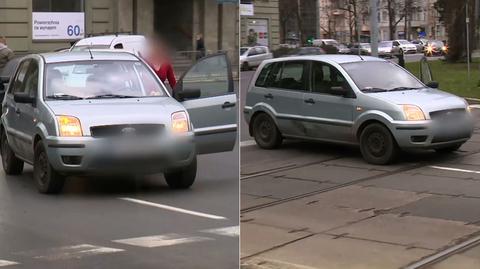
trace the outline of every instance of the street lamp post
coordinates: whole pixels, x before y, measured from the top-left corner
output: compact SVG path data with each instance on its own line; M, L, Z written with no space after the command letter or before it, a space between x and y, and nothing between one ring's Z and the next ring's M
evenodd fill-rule
M468 10L468 3L467 1L465 9L466 13L466 44L467 62L467 73L468 81L470 78L470 51L469 30L469 26L470 20Z
M370 0L370 21L371 49L371 56L377 57L378 55L378 21L377 17L378 9L377 4L378 4L377 0Z

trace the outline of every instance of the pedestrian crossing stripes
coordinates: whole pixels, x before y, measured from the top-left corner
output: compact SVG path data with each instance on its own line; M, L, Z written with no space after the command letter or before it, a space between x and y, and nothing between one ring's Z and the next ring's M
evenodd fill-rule
M80 259L89 256L99 255L102 254L115 253L125 251L122 249L114 248L98 246L87 244L81 244L69 246L57 247L44 250L39 250L29 251L21 253L26 256L30 256L34 258L48 261L52 261L72 259Z
M196 236L188 237L183 237L178 234L172 233L170 234L160 235L140 237L124 239L117 240L113 240L113 242L130 245L141 247L151 248L158 247L171 246L181 244L190 243L213 240L212 238Z
M230 226L232 227L227 227L211 229L203 230L200 232L214 234L225 236L236 237L240 236L239 235L240 227L238 226Z
M4 267L14 265L20 264L19 263L11 261L5 260L1 260L0 258L0 267Z

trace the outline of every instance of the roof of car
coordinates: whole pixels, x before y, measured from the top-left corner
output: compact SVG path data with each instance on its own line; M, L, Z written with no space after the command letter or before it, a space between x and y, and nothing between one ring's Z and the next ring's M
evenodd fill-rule
M140 35L106 35L102 36L98 36L85 38L78 41L75 45L75 46L96 45L107 45L109 46L117 40L144 40L145 38L144 36Z
M317 55L299 56L285 57L272 59L263 61L266 63L271 62L275 62L287 60L291 61L292 60L314 60L330 62L334 62L340 64L356 62L369 61L387 61L378 57L364 56L352 55L330 54L325 54L323 55Z
M67 52L45 53L39 55L43 58L46 63L70 62L73 61L86 61L91 60L91 56L89 51L77 51L73 52ZM92 50L91 52L94 60L120 60L118 61L127 60L139 60L136 56L130 53L122 51L104 51Z

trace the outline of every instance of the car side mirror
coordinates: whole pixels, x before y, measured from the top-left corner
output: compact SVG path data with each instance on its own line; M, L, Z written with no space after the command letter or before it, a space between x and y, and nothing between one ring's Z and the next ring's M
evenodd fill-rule
M427 83L426 86L430 88L435 88L435 89L439 87L439 83L435 81L431 81Z
M30 96L28 93L15 93L14 96L14 100L16 103L20 103L33 104L31 105L35 104L35 97Z
M349 93L350 93L349 89L347 89L341 86L332 86L330 89L330 94L339 96L348 97Z
M174 98L178 101L183 101L186 99L195 99L200 97L201 95L201 90L199 89L179 89L174 91Z

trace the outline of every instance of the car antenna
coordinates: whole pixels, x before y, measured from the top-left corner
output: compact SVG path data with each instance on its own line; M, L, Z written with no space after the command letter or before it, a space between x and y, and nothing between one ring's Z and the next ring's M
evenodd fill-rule
M90 55L90 59L93 60L93 58L94 60L93 55L91 51L90 47L88 47L88 50Z
M363 57L359 54L358 55L362 61L364 61Z

